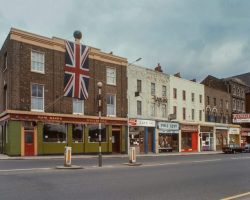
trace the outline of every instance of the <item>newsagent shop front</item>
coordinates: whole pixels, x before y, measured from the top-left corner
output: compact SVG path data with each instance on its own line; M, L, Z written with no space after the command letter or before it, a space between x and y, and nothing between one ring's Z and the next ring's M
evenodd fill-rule
M21 111L9 111L0 117L0 137L3 138L1 146L2 153L12 156L26 156L43 155L64 154L64 146L72 146L72 154L94 154L98 152L99 118L94 116L75 116L63 114L64 115L58 114L40 113ZM102 152L107 154L116 153L126 153L126 134L127 118L114 118L102 117L101 120Z
M189 152L198 151L198 125L182 124L181 125L181 151L184 152Z
M130 147L135 147L136 151L137 154L144 153L155 152L155 121L151 120L137 119L129 119L129 135Z
M158 128L158 151L159 153L166 152L178 152L179 150L179 123L173 122L158 122L157 126Z

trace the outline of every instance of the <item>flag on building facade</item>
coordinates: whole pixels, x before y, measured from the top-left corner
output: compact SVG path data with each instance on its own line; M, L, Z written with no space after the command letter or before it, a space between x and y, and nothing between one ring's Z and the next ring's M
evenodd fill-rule
M75 42L66 41L65 63L64 72L64 96L66 96L76 98L83 100L87 99L88 97L89 74L88 57L89 51L89 47L88 47L84 45L73 43Z

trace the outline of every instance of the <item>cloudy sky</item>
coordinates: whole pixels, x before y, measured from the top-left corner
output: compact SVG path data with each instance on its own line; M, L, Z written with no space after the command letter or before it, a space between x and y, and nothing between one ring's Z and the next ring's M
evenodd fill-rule
M83 43L100 49L105 52L113 51L114 54L127 58L130 63L140 57L143 59L136 64L153 69L159 62L166 73L172 74L180 72L183 78L190 79L194 78L201 80L209 74L213 75L219 78L227 77L248 72L250 72L250 0L104 0L44 0L40 1L36 0L0 0L0 45L2 45L11 27L17 28L45 36L50 37L55 36L70 40L73 40L73 35L74 30L81 30L83 34Z

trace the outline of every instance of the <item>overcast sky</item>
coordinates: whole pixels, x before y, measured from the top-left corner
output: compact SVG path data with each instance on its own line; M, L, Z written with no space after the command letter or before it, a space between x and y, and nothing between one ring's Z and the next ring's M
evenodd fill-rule
M113 51L115 55L127 58L130 63L140 57L143 59L135 64L153 69L159 62L165 72L171 74L181 72L182 78L203 80L208 74L221 78L235 75L250 72L250 0L104 0L44 0L40 1L34 0L0 0L0 45L2 45L11 27L13 27L45 36L50 37L54 36L69 40L73 40L73 34L74 30L81 30L83 34L83 43L100 49L105 52Z

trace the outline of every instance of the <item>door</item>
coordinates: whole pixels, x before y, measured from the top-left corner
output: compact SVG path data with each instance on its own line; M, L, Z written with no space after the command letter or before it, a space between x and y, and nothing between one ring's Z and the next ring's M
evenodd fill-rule
M198 133L197 132L193 132L192 135L192 151L197 151L198 145Z
M148 135L148 152L152 152L153 151L152 146L153 141L152 140L152 134L149 130Z
M112 134L112 153L120 153L120 131L113 131Z
M24 137L25 146L24 144L25 152L25 156L33 156L34 154L34 131L32 130L26 130L24 134L25 139Z

